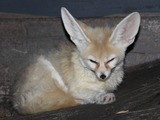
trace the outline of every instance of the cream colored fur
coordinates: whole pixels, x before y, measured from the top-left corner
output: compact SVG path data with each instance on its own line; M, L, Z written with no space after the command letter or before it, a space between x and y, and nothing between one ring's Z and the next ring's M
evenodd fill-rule
M13 103L14 107L19 113L24 114L32 114L40 112L49 111L81 104L95 103L100 104L106 104L111 103L115 101L115 95L112 93L122 81L123 77L123 62L125 55L125 51L128 46L133 42L136 35L138 31L140 23L140 17L138 13L133 13L128 16L124 19L116 26L114 30L106 27L104 28L96 27L98 28L92 28L79 21L76 21L66 9L62 8L61 10L63 23L74 44L68 42L61 45L60 49L58 50L53 49L49 54L39 56L36 61L27 68L20 80L15 86L14 99Z

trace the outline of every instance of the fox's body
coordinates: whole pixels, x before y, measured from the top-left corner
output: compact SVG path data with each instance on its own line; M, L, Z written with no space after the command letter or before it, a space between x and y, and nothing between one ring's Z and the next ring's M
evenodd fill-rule
M123 74L123 62L125 55L125 51L128 45L132 43L138 30L140 18L138 13L134 13L137 15L131 15L125 20L123 20L119 26L114 29L106 28L91 28L80 22L76 22L72 16L68 13L66 9L62 8L62 18L66 29L75 45L71 43L66 43L62 44L60 48L56 50L53 49L49 54L39 56L35 62L29 66L21 79L23 79L15 86L14 101L14 107L19 113L26 114L30 114L58 109L77 105L90 103L105 104L115 101L115 97L113 93L110 93L122 82ZM136 27L133 27L133 33L124 34L125 31L118 31L121 27L119 28L123 22L125 22L131 17L131 19L139 19L137 20L131 20ZM124 40L119 42L117 39L121 39L122 36ZM125 37L130 37L125 41ZM131 26L126 27L123 29L126 29Z

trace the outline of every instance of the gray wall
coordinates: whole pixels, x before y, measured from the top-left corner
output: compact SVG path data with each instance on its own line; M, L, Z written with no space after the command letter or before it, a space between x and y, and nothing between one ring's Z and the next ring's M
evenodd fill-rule
M127 13L134 11L145 12L160 12L160 0L0 0L0 12L1 12L22 13L35 15L46 16L54 16L59 17L60 15L60 8L63 6L67 8L74 16L79 17L95 17L104 16L112 14Z

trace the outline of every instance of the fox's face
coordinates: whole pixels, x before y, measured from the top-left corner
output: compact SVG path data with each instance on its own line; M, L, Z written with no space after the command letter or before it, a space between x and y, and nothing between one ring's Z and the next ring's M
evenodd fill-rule
M92 42L87 46L85 50L81 52L81 60L82 64L90 70L94 72L96 76L100 81L104 81L108 79L110 76L112 72L118 65L122 64L124 56L124 52L119 51L119 49L114 47L111 43L107 42L102 41L104 42L96 43L98 42L94 42L96 41ZM104 38L105 40L106 41L107 41L108 38Z
M76 21L71 15L65 8L61 8L62 19L65 27L70 36L71 40L74 42L78 49L80 54L80 60L83 66L94 72L99 81L103 81L107 80L110 76L112 72L113 71L123 64L123 60L125 55L125 51L128 46L133 43L136 35L138 31L140 23L140 17L139 13L136 12L131 14L122 20L113 30L109 28L105 27L106 28L98 28L100 27L94 28L90 27L83 23L79 21Z
M112 30L105 28L106 29L101 28L97 28L91 29L93 28L88 28L84 30L86 35L90 41L87 46L82 52L81 50L81 60L82 64L90 70L93 71L98 79L98 80L103 81L107 80L110 76L113 70L118 66L122 64L123 64L124 52L125 51L121 51L120 48L118 48L112 44L109 39L110 39L112 31Z

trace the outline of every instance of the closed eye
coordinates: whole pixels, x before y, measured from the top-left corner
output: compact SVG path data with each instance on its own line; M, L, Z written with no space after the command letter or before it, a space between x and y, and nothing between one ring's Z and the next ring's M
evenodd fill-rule
M114 58L116 57L112 58L106 62L108 63L116 59Z
M88 60L93 63L97 64L99 63L91 59Z

